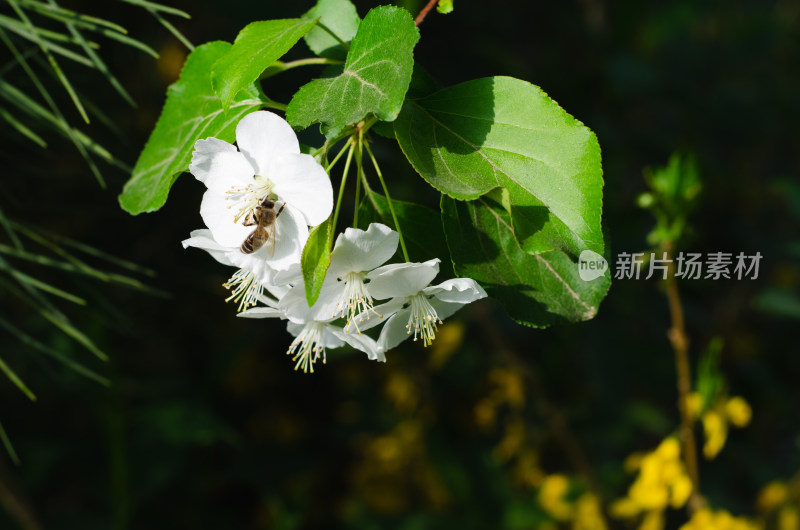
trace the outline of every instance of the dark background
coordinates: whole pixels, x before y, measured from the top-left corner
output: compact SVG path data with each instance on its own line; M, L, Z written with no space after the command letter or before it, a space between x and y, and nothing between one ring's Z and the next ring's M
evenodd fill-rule
M179 179L162 211L132 217L120 210L115 199L128 175L116 169L105 170L110 189L101 191L70 144L54 138L47 152L35 151L22 141L0 146L4 212L80 240L156 271L146 282L168 294L164 298L87 280L80 288L95 292L88 308L58 305L112 357L106 366L44 322L23 303L1 305L25 330L112 378L107 389L43 360L0 330L1 352L37 393L39 402L31 403L7 381L0 379L0 418L23 462L18 468L0 454L0 479L47 529L288 528L534 528L544 516L522 471L522 455L535 455L543 472L580 476L584 456L606 501L623 496L632 479L621 468L627 454L652 449L678 426L673 355L665 334L670 322L665 299L656 281L616 281L594 321L544 331L514 325L491 300L462 310L429 350L408 342L390 353L387 364L369 363L358 353L333 351L313 375L296 374L284 353L292 339L278 323L237 319L221 285L231 272L197 249L183 250L179 242L202 225L198 209L204 187L187 174ZM716 460L700 462L703 491L713 506L752 515L757 491L772 479L789 479L798 469L798 368L800 167L797 151L800 1L659 2L584 0L554 2L457 0L452 15L429 14L414 56L445 86L483 76L508 75L532 81L597 133L604 156L604 224L612 254L648 250L645 238L655 222L634 201L645 190L642 169L664 164L675 150L695 153L705 187L686 251L763 253L758 281L688 281L681 285L694 360L714 336L724 340L721 362L731 394L744 396L755 410L750 427L732 430L726 448ZM121 138L96 124L84 128L131 165L160 113L166 86L177 78L186 50L142 10L121 3L76 1L64 5L114 20L161 53L159 60L104 40L103 56L140 105L132 110L93 73L71 65L71 77L115 120ZM299 16L312 2L179 1L173 4L194 16L190 21L170 18L193 43L229 40L249 21ZM395 195L435 205L437 196L418 178L392 142L379 137L375 147ZM524 380L524 398L495 406L495 422L481 422L477 411L505 372ZM309 67L271 79L264 88L273 99L284 102L317 71ZM18 527L0 510L0 529ZM686 518L675 511L667 526L677 528ZM301 42L289 58L309 56ZM377 3L357 2L361 16ZM77 114L63 101L69 119L78 124ZM416 15L421 2L403 3Z

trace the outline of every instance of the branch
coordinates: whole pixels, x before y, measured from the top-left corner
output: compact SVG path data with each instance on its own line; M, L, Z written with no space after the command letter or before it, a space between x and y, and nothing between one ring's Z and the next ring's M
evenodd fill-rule
M425 6L420 12L415 19L415 25L418 26L420 25L427 15L433 8L437 3L438 0L429 0Z
M691 391L691 374L688 351L689 347L689 340L686 332L683 311L672 259L673 255L671 243L666 243L663 248L667 253L668 266L666 284L666 293L668 300L671 322L671 326L667 333L675 354L678 395L678 406L681 418L679 433L683 448L684 458L689 476L692 483L692 491L688 505L689 512L693 513L703 505L700 487L697 452L697 447L693 429L693 423L688 407L689 398Z

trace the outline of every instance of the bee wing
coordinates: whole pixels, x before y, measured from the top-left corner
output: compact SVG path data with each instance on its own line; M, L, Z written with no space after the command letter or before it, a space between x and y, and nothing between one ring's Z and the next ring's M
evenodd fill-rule
M277 220L280 215L283 211L286 205L285 201L280 207L277 212L275 216L275 220L269 229L270 231L269 241L267 243L269 246L268 251L271 259L272 257L273 259L275 250L277 233L277 227L278 225Z
M269 234L267 240L265 244L269 253L269 257L273 259L276 245L276 241L277 223L274 223L269 229Z

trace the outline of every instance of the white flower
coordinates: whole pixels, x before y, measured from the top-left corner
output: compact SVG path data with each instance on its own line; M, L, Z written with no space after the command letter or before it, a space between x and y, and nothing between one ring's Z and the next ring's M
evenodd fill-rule
M207 229L193 230L189 238L181 242L184 248L193 247L205 250L215 259L222 264L239 268L227 282L223 285L232 291L226 301L232 301L238 304L238 310L242 311L255 305L265 288L269 289L273 286L280 286L291 283L296 283L302 280L299 262L293 264L285 270L277 271L268 266L268 262L259 253L247 254L241 252L239 246L229 247L223 246L213 237L213 233Z
M373 308L373 297L369 288L369 282L373 276L381 273L386 267L379 267L395 254L399 239L397 232L382 224L372 222L366 231L348 227L344 233L340 234L335 243L325 281L325 289L321 292L318 302L314 305L329 312L326 316L347 319L345 331L349 333L351 324L358 330L358 321L353 318L361 312L361 319L375 317L382 318Z
M268 306L250 309L238 315L247 318L276 318L288 319L287 331L295 337L287 352L295 363L295 370L301 369L306 373L314 371L314 365L320 358L324 364L326 360L327 348L340 348L346 343L353 347L366 353L369 359L385 362L385 357L379 349L375 340L367 336L348 334L341 328L330 323L334 318L320 314L320 306L308 307L304 293L304 285L300 283L281 296L280 302L266 297L259 298Z
M423 263L406 263L386 266L380 274L374 276L370 283L370 290L375 299L391 298L391 300L374 308L376 312L388 317L378 339L378 348L382 354L395 347L413 334L414 340L421 339L425 346L430 345L435 338L437 327L446 318L453 314L464 305L487 296L482 287L470 278L458 278L447 280L436 286L429 285L438 273L440 260L434 259ZM380 323L375 321L364 324L361 329L368 329Z
M333 203L333 193L328 173L309 155L301 154L297 137L287 122L271 112L259 111L245 116L236 127L238 148L214 137L196 141L190 172L208 188L202 200L200 212L209 232L193 232L192 237L184 242L184 246L195 246L226 257L224 262L241 267L225 285L234 291L231 298L240 302L240 310L254 304L264 284L278 284L281 276L292 276L298 269L303 248L308 238L308 226L318 225L330 215ZM241 251L241 245L256 228L252 223L255 209L268 197L273 200L277 217L270 231L274 236L258 250L249 254Z
M197 141L189 171L209 188L210 196L204 197L205 211L200 210L208 227L215 233L242 235L241 240L253 229L241 226L241 222L266 196L274 196L290 210L302 215L308 226L316 226L329 217L333 206L333 192L328 175L312 156L300 153L298 140L290 125L276 114L266 111L257 111L244 117L237 125L236 135L239 152L232 144L213 138ZM223 244L228 243L216 237Z

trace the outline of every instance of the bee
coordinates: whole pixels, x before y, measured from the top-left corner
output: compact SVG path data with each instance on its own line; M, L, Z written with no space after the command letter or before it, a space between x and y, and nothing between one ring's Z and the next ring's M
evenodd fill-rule
M271 242L271 251L274 252L276 231L275 223L277 218L281 213L285 206L285 202L276 213L275 208L275 202L267 196L255 209L248 214L243 223L244 226L255 226L256 228L249 234L240 247L241 252L245 254L250 254L255 252L265 245L267 242Z

